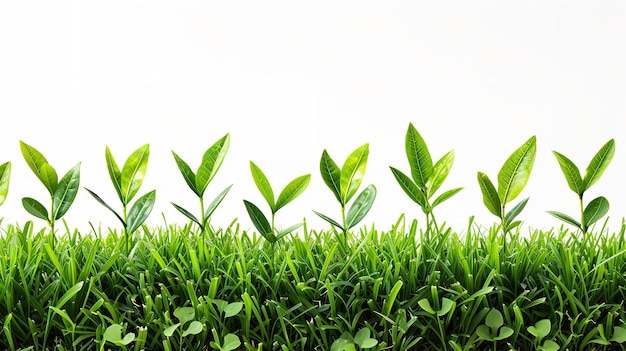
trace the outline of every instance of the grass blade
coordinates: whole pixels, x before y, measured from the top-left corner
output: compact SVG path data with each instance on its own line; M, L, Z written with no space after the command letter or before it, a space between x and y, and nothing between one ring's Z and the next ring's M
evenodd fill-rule
M508 158L501 169L498 174L498 194L503 205L515 199L521 192L528 181L534 162L536 151L536 136L532 136Z

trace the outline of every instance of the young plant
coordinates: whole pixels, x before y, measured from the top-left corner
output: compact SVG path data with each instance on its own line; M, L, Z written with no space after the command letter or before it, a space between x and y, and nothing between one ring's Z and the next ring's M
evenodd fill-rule
M497 350L497 343L508 338L514 334L514 330L509 327L504 325L504 321L501 312L496 309L492 309L487 315L485 319L485 324L478 326L476 332L480 340L491 341L493 344L493 351Z
M526 205L529 198L524 199L516 205L507 213L505 210L505 205L514 200L521 192L527 183L534 163L536 151L536 137L532 136L523 145L513 152L503 165L498 174L498 186L497 190L486 174L478 171L478 181L483 197L483 201L487 209L493 214L500 218L501 222L501 228L504 234L505 234L522 223L514 220L521 212Z
M456 302L450 299L446 298L439 299L439 294L436 286L431 286L431 293L433 304L425 297L418 301L418 305L422 308L427 315L435 319L437 323L437 328L430 324L429 327L438 337L443 350L448 350L446 340L447 339L446 330L447 325L451 322L454 311L456 308ZM443 317L447 315L447 317Z
M4 164L0 165L0 205L2 205L6 199L8 192L10 178L11 168L11 163L9 162L5 162Z
M199 218L195 217L191 212L172 202L171 203L177 210L199 226L203 237L204 238L207 227L210 217L220 204L232 186L230 185L217 195L205 210L203 196L207 187L216 174L222 164L229 147L230 139L229 133L213 144L204 154L200 165L196 173L193 172L188 164L173 151L172 153L178 168L190 189L198 196L200 205L200 214Z
M284 236L303 225L303 221L280 231L275 228L274 220L276 212L280 209L303 193L310 183L310 174L300 176L289 182L281 192L276 200L274 200L274 192L266 176L257 165L250 161L250 165L252 176L257 187L265 199L269 206L271 211L271 224L267 218L257 206L244 199L244 204L249 215L254 225L263 237L272 244Z
M366 168L369 151L369 144L364 144L351 153L346 160L341 169L337 165L331 158L326 150L323 151L320 163L320 172L325 183L333 193L341 206L341 224L328 216L318 212L314 211L321 218L342 231L345 239L349 230L360 222L370 210L376 197L376 189L374 185L370 185L358 195L354 202L351 206L346 216L345 209L347 204L355 194L361 184Z
M119 214L99 196L88 188L84 189L89 193L101 204L112 212L122 224L124 229L126 252L129 252L129 238L130 234L140 227L147 218L152 210L155 202L156 193L155 189L138 198L128 212L127 210L129 203L137 193L144 179L147 167L149 155L149 144L145 144L133 152L124 163L121 172L108 146L105 148L105 157L108 171L114 187L122 204L122 215Z
M530 334L535 338L533 343L536 349L540 351L557 351L561 348L556 342L551 340L546 340L542 345L541 341L550 334L552 328L551 323L549 319L543 319L536 322L534 326L529 326L527 329Z
M106 342L109 342L116 346L121 347L125 350L128 350L127 346L135 340L135 334L131 332L124 335L122 325L118 324L112 324L106 329L103 335L103 339L101 344L100 351L104 351Z
M553 152L557 159L566 179L570 189L576 193L579 199L580 214L581 220L579 222L569 215L560 212L552 211L546 211L566 223L570 224L576 227L586 234L590 226L604 216L609 211L609 202L605 197L601 196L594 199L583 209L583 195L593 184L597 182L613 158L615 151L615 144L614 139L611 139L595 154L585 172L584 178L582 177L578 168L570 159L556 151Z
M356 345L358 345L358 350L362 350L374 348L379 342L375 339L370 337L370 330L365 327L361 329L353 336L348 332L344 332L331 346L331 351L353 351L357 350Z
M48 224L50 228L52 243L54 247L54 227L55 221L60 219L69 209L77 194L80 181L80 162L68 171L59 182L57 173L42 154L32 146L20 141L20 145L21 151L26 162L31 169L49 192L51 199L51 207L49 212L39 201L29 197L24 197L21 202L26 211L38 218L45 220Z
M434 208L463 189L464 188L456 188L446 191L440 195L431 202L432 197L446 179L451 169L454 159L454 150L450 151L437 161L434 165L429 151L425 142L413 125L409 124L405 139L405 148L411 172L411 179L399 170L390 166L392 173L401 187L408 196L421 207L426 216L427 228L430 228L431 221L437 228L436 221L433 212Z
M203 331L203 324L199 321L195 320L195 311L193 307L179 307L174 310L174 315L180 322L171 325L166 328L163 333L168 338L172 337L174 333L178 330L179 338L178 346L182 348L184 338L190 335L197 335Z

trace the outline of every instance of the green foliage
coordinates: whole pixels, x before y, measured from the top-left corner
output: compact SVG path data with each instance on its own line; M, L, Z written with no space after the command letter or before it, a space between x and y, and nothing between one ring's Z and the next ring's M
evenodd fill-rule
M23 197L22 202L23 206L28 213L47 222L50 228L51 235L53 246L54 244L54 227L55 221L60 219L69 209L77 195L80 181L80 162L72 168L59 180L56 170L49 164L47 160L38 150L20 140L20 148L23 156L27 164L46 188L50 194L51 200L51 207L49 211L38 200L28 197ZM8 175L6 181L8 184Z
M6 199L8 193L10 177L11 169L11 162L4 162L0 167L0 205L2 205Z
M597 182L610 163L615 153L615 144L614 139L611 139L601 147L601 148L593 157L585 172L584 178L582 177L578 168L572 161L563 154L553 151L570 189L576 193L579 199L580 213L581 218L580 222L568 215L557 211L547 211L552 215L568 224L575 226L585 234L592 225L608 213L609 207L609 203L607 199L601 196L594 199L585 207L583 207L583 195L591 186Z
M347 218L345 211L347 203L351 200L360 186L365 173L369 151L369 144L364 144L351 153L346 160L340 169L325 149L323 152L320 162L320 173L325 183L335 196L341 206L342 219L340 223L328 216L316 211L314 211L318 216L333 226L339 228L343 233L345 238L349 230L358 224L370 210L374 202L376 195L376 189L374 185L370 185L361 192L348 210Z
M123 166L121 172L108 146L105 148L105 155L106 163L109 175L118 196L122 204L122 216L117 212L98 195L90 189L84 188L91 196L102 205L111 211L122 224L125 235L126 252L130 252L129 243L129 236L137 230L145 221L153 209L156 199L156 190L150 191L137 199L128 212L127 206L137 193L142 183L146 173L149 155L149 144L145 144L133 152L127 159Z
M390 166L392 172L399 185L410 198L419 205L426 216L427 228L430 228L431 221L436 226L436 221L433 213L433 209L440 204L453 196L464 188L456 188L446 191L441 194L431 202L432 198L447 177L450 171L454 161L454 151L450 151L440 158L434 165L430 153L424 140L412 124L409 124L405 139L405 149L411 171L411 175L412 179L399 170Z
M209 184L214 177L221 166L228 150L230 143L230 136L228 133L217 141L205 151L200 164L195 174L186 162L178 155L172 151L176 164L181 174L189 187L196 195L199 199L200 207L200 216L196 217L191 212L180 206L172 202L171 204L181 213L199 226L202 233L204 234L210 218L213 213L221 203L232 186L229 186L216 196L206 209L205 208L203 196Z
M336 340L332 345L330 351L349 351L364 350L374 348L379 342L375 339L370 337L372 332L367 328L362 328L353 336L348 332L344 332L339 339Z
M504 206L514 200L521 192L527 183L534 163L536 151L536 137L533 136L520 147L512 153L502 166L498 174L498 185L497 189L486 174L478 171L478 181L483 197L484 204L489 211L501 220L501 226L503 233L507 233L522 223L514 220L521 212L527 204L528 198L521 201L507 213Z
M274 224L275 215L279 210L292 201L304 192L310 183L310 174L300 176L288 183L280 193L276 202L274 199L274 193L269 181L263 172L254 162L250 161L250 167L253 179L257 187L265 199L269 206L271 211L271 223L259 208L251 202L244 200L244 204L254 226L264 238L272 244L281 238L302 226L304 222L297 223L283 230L278 230Z

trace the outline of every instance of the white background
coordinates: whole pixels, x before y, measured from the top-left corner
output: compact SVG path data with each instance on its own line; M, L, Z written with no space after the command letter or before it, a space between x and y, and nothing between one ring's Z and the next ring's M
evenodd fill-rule
M558 210L578 217L577 196L569 189L551 150L558 150L571 158L583 172L594 153L610 138L616 138L617 154L602 179L587 192L585 202L603 194L611 201L610 230L618 230L626 210L624 117L626 112L626 3L619 1L573 3L564 1L497 2L435 1L221 1L0 1L0 162L12 161L13 169L8 199L0 209L5 224L33 219L21 206L21 197L32 196L49 205L48 194L25 163L18 147L21 139L40 150L61 175L81 160L81 184L97 192L115 208L121 208L105 167L104 148L108 144L120 165L133 150L150 142L151 152L147 176L139 194L157 188L157 205L147 223L160 226L163 214L170 224L187 222L168 202L175 201L197 214L199 204L173 162L172 149L196 169L205 150L226 133L231 133L231 146L223 166L207 190L206 202L229 184L235 184L212 221L222 227L238 217L243 228L252 228L241 200L249 199L267 212L267 207L252 180L248 164L251 159L265 171L277 194L288 181L307 172L313 176L307 192L277 214L277 225L286 226L306 217L310 227L321 230L329 227L312 213L314 209L340 219L338 203L319 175L319 158L325 148L340 166L351 151L369 141L370 158L363 186L374 183L379 193L371 212L361 224L388 230L402 213L423 223L423 212L403 193L388 168L389 164L409 173L403 139L409 122L413 123L426 141L435 160L454 148L457 160L441 190L462 186L466 189L436 209L436 217L463 233L472 214L479 225L490 226L497 220L484 207L475 174L483 170L493 181L506 157L532 135L537 135L538 153L530 181L518 200L531 196L526 210L520 215L526 228L549 229L562 224L544 211ZM89 224L119 227L114 216L81 189L66 218L70 226L87 230Z

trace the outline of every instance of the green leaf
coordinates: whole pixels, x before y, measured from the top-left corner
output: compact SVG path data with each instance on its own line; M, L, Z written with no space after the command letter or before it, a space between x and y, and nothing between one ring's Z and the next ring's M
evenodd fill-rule
M501 312L496 309L491 309L491 310L487 315L485 320L485 324L494 332L497 332L499 328L503 326L504 324L503 318Z
M370 337L370 331L369 329L364 327L357 332L354 338L354 343L356 343L362 349L367 349L372 348L378 344L377 340Z
M108 172L113 185L116 192L122 204L126 204L122 193L121 182L121 173L119 168L108 146L106 146L105 151L105 156L107 167Z
M370 185L359 194L354 202L351 206L347 214L346 221L346 229L350 229L360 222L370 210L374 202L376 195L376 189L374 185Z
M138 198L132 206L129 212L127 217L128 219L126 229L127 227L127 233L132 233L143 224L151 212L155 203L156 194L156 190L153 190Z
M626 329L625 327L615 326L613 329L613 333L611 339L610 337L609 341L619 343L626 343Z
M600 196L592 200L586 207L583 213L584 222L586 227L587 228L597 221L605 215L606 215L609 209L609 204L608 200L604 197Z
M113 324L106 329L103 335L103 340L104 342L108 341L112 343L117 346L126 346L135 339L135 333L127 333L122 339L122 326L119 324Z
M432 315L436 315L438 313L432 307L428 299L424 298L420 300L419 299L418 304L419 306L428 313Z
M455 302L447 298L442 298L442 306L440 310L438 311L437 312L437 316L441 317L442 316L448 314L455 305Z
M500 331L497 337L496 337L493 339L497 341L499 340L503 340L508 338L512 335L514 334L514 330L509 327L505 326L503 326L500 330Z
M572 161L565 156L555 151L552 152L556 157L562 171L571 190L575 192L580 198L586 189L578 168Z
M197 321L192 321L187 328L182 334L182 337L185 337L189 335L196 335L202 332L203 330L203 326L201 322Z
M230 134L228 133L216 142L204 153L201 164L196 174L196 186L199 196L202 196L208 185L214 177L221 166L228 150L230 142Z
M502 204L506 204L515 199L521 192L528 181L534 162L536 151L536 137L532 136L506 160L498 174L498 194Z
M170 326L164 329L163 334L168 338L172 336L177 328L181 325L181 323L177 323L175 324Z
M123 204L127 205L137 193L143 181L147 169L149 154L149 144L145 144L136 150L129 156L124 165L121 172L121 192L123 200Z
M268 179L262 171L254 162L250 161L250 167L253 179L257 187L265 199L271 209L272 213L275 213L274 193Z
M195 315L195 309L192 307L177 307L174 312L174 316L183 324L194 319Z
M219 193L208 206L205 211L204 217L206 221L211 216L224 199L227 194L233 185L231 184Z
M340 183L341 175L341 171L336 164L329 155L326 150L324 150L320 162L320 172L323 179L326 185L328 186L342 206L346 204L342 201Z
M4 203L8 194L9 185L11 169L11 162L6 162L0 166L0 206Z
M29 197L25 197L22 199L22 203L25 210L32 215L38 218L48 221L48 211L41 203L34 199Z
M433 171L433 164L431 156L425 142L414 126L410 122L405 139L405 147L407 156L411 170L412 177L416 185L421 188L425 188L428 181Z
M267 237L265 236L273 232L273 230L269 222L265 216L259 208L255 205L247 200L243 200L247 211L253 224L262 236Z
M99 196L88 188L84 188L88 193L92 195L99 203L111 211L118 219L122 224L125 228L126 224L122 217L110 206Z
M280 231L276 234L276 238L277 240L292 232L300 227L304 224L304 222L300 222Z
M395 178L400 186L409 197L409 198L415 202L426 212L428 206L426 202L425 196L415 183L407 176L402 172L394 167L390 167L391 170Z
M223 345L221 349L223 351L232 351L237 349L241 344L239 337L235 334L229 333L224 337L224 341Z
M547 213L548 213L564 222L574 226L582 230L582 227L580 223L569 215L560 212L554 211L547 211Z
M350 154L342 166L340 180L340 186L342 203L345 204L351 199L358 189L363 179L366 168L369 151L369 144L364 144Z
M496 190L493 184L490 180L487 175L481 172L478 172L478 181L481 191L483 195L483 202L488 210L493 214L500 218L502 217L502 211L500 199Z
M274 213L287 204L292 201L296 198L303 193L308 186L310 182L310 174L309 174L298 177L290 182L281 192L276 202L275 206Z
M555 342L551 340L546 340L543 345L538 349L541 351L558 351L560 350L560 346Z
M84 282L85 281L80 281L74 285L64 293L58 301L55 306L56 308L60 309L68 302L82 289Z
M232 317L236 315L241 311L243 307L243 303L241 302L234 302L227 304L223 309L226 318Z
M594 156L586 170L584 179L585 189L589 189L593 184L597 182L608 166L612 159L614 155L615 151L615 143L613 138L604 145L602 147Z
M203 196L199 192L196 186L196 177L194 173L188 164L173 151L172 152L173 156L179 170L187 184L194 193L199 196Z
M338 228L343 231L344 229L341 224L329 217L323 214L316 211L313 211L314 213L327 222L332 225Z
M54 173L54 169L52 169L52 173L49 168L53 168L48 165L48 161L46 159L38 150L20 140L20 148L23 156L26 162L30 169L34 172L37 177L44 185L48 190L51 195L54 193L55 189L56 182L54 181L55 177L53 177ZM43 169L45 164L49 166L45 170ZM46 172L45 174L42 172Z
M454 151L450 151L434 164L433 170L428 179L426 184L427 194L428 199L434 195L434 194L440 187L448 176L452 166L454 162Z
M172 202L170 202L173 206L175 208L181 213L189 219L197 224L201 227L203 226L203 224L199 222L199 220L191 213L187 210L180 206Z
M56 192L58 185L58 176L55 170L52 166L45 162L41 167L40 171L39 178L49 192L51 196Z
M492 341L493 339L491 332L488 326L486 325L481 325L477 327L476 332L479 338L483 340Z
M527 198L521 201L508 212L505 216L505 224L508 228L508 225L512 223L514 219L518 216L525 207L529 199L530 198Z
M431 206L432 210L433 209L438 205L450 198L462 190L464 189L462 188L454 188L443 193L436 198L433 202Z
M534 326L531 326L527 328L528 332L534 336L535 336L536 340L540 340L547 336L551 331L551 323L549 319L543 319L537 322L536 322Z
M80 176L80 167L81 163L80 162L66 173L59 183L56 191L53 196L53 208L52 217L56 220L60 219L69 209L75 198L79 190Z

